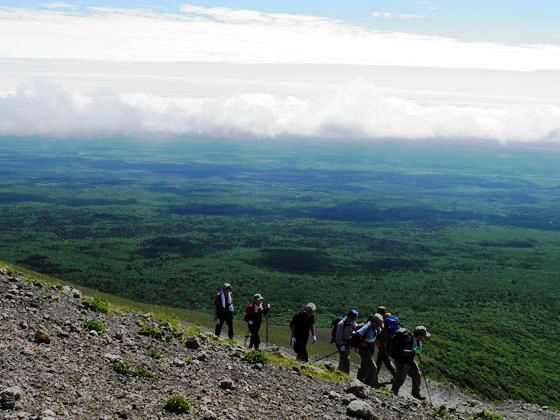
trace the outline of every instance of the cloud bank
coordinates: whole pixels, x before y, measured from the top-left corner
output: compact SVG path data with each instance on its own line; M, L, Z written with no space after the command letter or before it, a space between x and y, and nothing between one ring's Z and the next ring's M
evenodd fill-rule
M90 8L84 12L52 9L34 10L19 8L0 8L0 58L71 59L138 62L172 62L185 61L243 63L302 63L419 66L446 68L471 68L525 71L543 69L560 69L560 47L551 45L509 45L486 42L466 42L449 38L379 31L323 17L291 14L270 13L221 7L208 8L186 4L174 14L141 9Z
M47 84L39 84L25 87L0 97L0 135L74 137L127 136L157 138L192 136L206 137L309 138L334 139L425 139L446 138L463 140L474 139L505 141L560 141L560 106L525 105L484 107L437 104L425 105L406 98L387 94L366 81L355 81L341 86L327 94L314 97L285 96L257 93L250 93L211 98L171 97L142 94L119 94L113 91L101 90L88 94L72 94L59 87Z
M549 45L507 45L495 43L471 43L449 38L377 31L324 17L274 13L219 7L208 8L186 4L174 13L142 9L93 8L82 10L70 8L64 2L52 2L40 10L0 7L0 135L71 137L129 136L154 138L200 136L205 137L226 137L343 139L482 139L498 141L560 141L560 93L546 81L560 79L560 47ZM183 70L203 65L210 71L195 70L184 76ZM87 63L91 70L86 71L75 63ZM418 1L429 9L433 3ZM37 78L46 82L31 83Z

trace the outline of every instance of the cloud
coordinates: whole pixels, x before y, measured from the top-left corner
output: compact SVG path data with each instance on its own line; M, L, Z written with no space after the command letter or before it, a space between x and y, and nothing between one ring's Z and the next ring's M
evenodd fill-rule
M375 11L374 11L370 14L374 17L377 17L382 18L389 19L393 17L393 15L391 12Z
M44 7L48 9L72 9L75 7L74 6L68 3L62 2L47 2L49 3L44 3L43 6Z
M426 0L416 0L414 3L417 5L421 6L431 11L435 11L439 10L439 6L438 8L432 1Z
M410 20L417 19L423 19L426 17L422 15L421 15L406 13L394 14L390 12L382 11L373 11L371 14L372 16L377 18L392 19Z
M11 93L4 93L0 98L0 135L9 136L89 137L124 136L151 138L180 137L228 137L338 139L439 139L444 138L462 140L476 139L506 142L560 141L560 105L465 106L444 104L425 104L397 95L387 93L368 82L357 80L340 86L322 95L312 95L305 97L259 93L248 93L211 97L171 97L143 94L121 94L108 90L100 90L86 94L71 93L59 87L46 83L24 86Z
M560 69L560 47L553 45L509 45L486 42L466 42L451 38L379 31L346 23L325 17L261 12L223 7L217 8L184 5L178 13L141 9L90 8L84 11L34 10L19 8L0 8L0 39L11 41L0 43L0 58L68 59L125 62L297 63L417 66L427 67L497 69L523 71L543 69ZM417 15L401 14L397 18L411 18Z

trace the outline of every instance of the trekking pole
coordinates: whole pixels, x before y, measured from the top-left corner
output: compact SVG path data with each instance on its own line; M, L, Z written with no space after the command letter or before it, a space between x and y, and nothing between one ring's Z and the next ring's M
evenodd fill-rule
M420 354L418 354L418 357L420 365L420 370L425 383L428 396L428 399L431 405L433 406L429 389L426 377L424 372L424 368Z
M327 358L328 357L329 357L339 352L338 350L335 351L326 355L315 360L314 362L317 362Z

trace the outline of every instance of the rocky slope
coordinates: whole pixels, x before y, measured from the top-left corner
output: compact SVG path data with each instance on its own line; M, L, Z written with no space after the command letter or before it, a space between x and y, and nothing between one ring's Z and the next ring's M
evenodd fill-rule
M37 419L155 419L179 416L186 419L242 419L265 418L294 419L341 419L345 418L396 419L447 418L467 419L483 409L484 405L464 398L452 408L433 408L427 404L393 396L379 390L368 389L358 383L348 380L338 384L316 377L323 376L340 381L331 371L331 366L299 367L291 360L276 355L272 362L252 363L246 360L246 350L238 344L214 338L211 334L192 327L180 330L154 319L151 315L131 312L101 313L85 305L78 290L25 281L20 277L0 268L0 418ZM560 418L558 414L536 406L507 403L501 409L506 418ZM178 394L191 402L188 413L176 415L165 408L167 399ZM435 398L446 402L443 392L434 384Z

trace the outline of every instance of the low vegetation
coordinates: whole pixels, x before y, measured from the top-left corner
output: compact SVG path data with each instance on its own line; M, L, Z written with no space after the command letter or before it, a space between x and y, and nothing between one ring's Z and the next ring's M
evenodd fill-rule
M106 314L111 312L111 307L108 301L97 297L85 297L82 302L85 307L94 311L102 313L106 313Z
M253 364L255 364L259 363L264 364L268 362L269 360L268 354L262 351L255 350L251 350L247 352L246 352L243 358L246 362Z
M134 365L134 364L124 361L118 361L111 364L112 368L115 372L125 376L153 378L156 375L144 367Z
M165 409L169 412L177 414L184 414L189 412L191 408L191 404L188 399L180 395L175 395L170 397L166 400Z
M95 319L92 319L88 320L84 320L81 325L85 329L89 331L93 330L99 333L103 333L106 329L106 327L102 320Z

